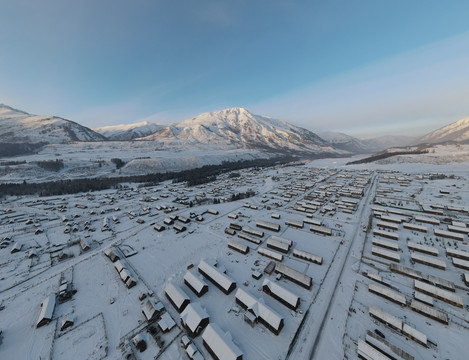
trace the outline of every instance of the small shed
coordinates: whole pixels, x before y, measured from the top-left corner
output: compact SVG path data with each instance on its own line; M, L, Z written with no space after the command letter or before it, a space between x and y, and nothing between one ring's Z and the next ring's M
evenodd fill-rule
M163 313L159 321L158 320L158 325L163 332L168 332L177 325L168 312L164 312L166 313Z

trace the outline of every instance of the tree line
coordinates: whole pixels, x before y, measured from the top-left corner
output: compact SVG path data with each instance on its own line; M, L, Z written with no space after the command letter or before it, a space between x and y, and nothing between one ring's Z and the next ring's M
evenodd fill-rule
M88 178L60 180L36 183L24 181L21 183L8 183L0 184L0 196L4 196L9 195L13 196L28 195L51 196L103 190L113 188L118 188L121 183L144 183L148 186L153 186L163 181L174 179L177 182L186 182L189 184L195 184L198 182L207 180L214 181L219 174L246 168L259 167L270 167L281 164L285 164L294 160L291 156L285 157L284 156L267 159L241 160L234 162L224 162L218 165L207 165L194 169L175 172L155 173L143 175L112 177Z

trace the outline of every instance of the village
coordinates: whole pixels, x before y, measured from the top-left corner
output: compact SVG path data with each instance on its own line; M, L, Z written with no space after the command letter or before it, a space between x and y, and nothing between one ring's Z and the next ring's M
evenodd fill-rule
M467 173L407 172L359 167L317 167L313 162L244 169L219 175L215 181L195 186L167 181L157 185L123 184L114 189L52 197L10 196L1 200L0 229L0 358L85 359L307 359L311 358L382 359L464 359L469 346L466 340L469 334L469 196Z

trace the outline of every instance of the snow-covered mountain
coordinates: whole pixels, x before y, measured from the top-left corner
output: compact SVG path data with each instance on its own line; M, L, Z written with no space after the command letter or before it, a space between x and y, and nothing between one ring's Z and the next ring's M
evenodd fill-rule
M434 143L455 142L469 142L469 116L460 120L436 130L418 139L418 143L429 143L436 144Z
M109 126L101 127L93 129L93 130L109 139L109 140L122 141L131 140L148 136L164 128L164 125L160 125L144 121L138 123L122 125Z
M314 133L308 130L294 126L282 120L252 114L244 108L232 108L219 111L203 113L193 118L166 127L149 136L139 139L159 142L166 147L179 148L195 148L246 149L253 148L270 150L295 151L300 151L314 153L341 153Z
M102 141L108 139L90 129L72 121L57 117L32 115L5 105L0 104L0 143L5 144L13 144L17 143L30 144L55 144L64 143L72 141Z
M321 132L317 134L323 139L329 142L336 148L344 150L354 154L368 153L376 150L372 147L371 147L366 143L359 139L349 135L343 133L337 132Z
M372 137L360 139L363 144L368 148L373 151L381 151L389 148L396 147L408 146L414 144L418 137L405 135L386 135L382 136Z

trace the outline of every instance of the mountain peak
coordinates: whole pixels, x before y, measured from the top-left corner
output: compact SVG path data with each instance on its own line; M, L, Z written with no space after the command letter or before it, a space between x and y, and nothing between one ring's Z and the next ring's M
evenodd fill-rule
M28 113L24 111L19 110L5 104L1 104L0 102L0 110L2 113L9 112L13 112L27 115Z
M245 148L259 148L273 150L286 150L318 153L323 152L335 152L336 150L329 144L312 132L295 126L284 121L250 113L247 109L240 107L236 107L212 112L207 112L168 127L142 139L156 141L169 146L180 146L221 147L226 149Z
M463 142L467 142L469 139L469 116L464 118L429 133L418 140L419 143L441 143L450 141Z

